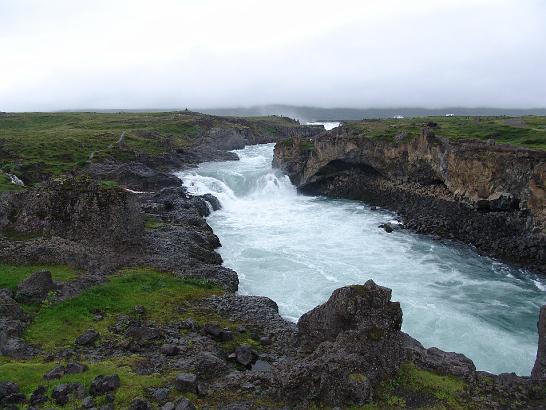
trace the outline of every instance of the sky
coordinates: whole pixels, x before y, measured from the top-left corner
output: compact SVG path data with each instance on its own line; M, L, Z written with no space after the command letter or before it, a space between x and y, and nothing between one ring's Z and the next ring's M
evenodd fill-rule
M90 108L210 108L272 104L284 104L358 108L416 106L432 108L450 106L515 108L546 107L546 0L540 0L289 0L153 0L0 0L0 111L41 111Z

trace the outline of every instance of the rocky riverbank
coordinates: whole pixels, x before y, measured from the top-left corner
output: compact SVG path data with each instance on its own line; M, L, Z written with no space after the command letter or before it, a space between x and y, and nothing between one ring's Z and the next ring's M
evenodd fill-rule
M412 138L402 133L392 139L372 138L344 127L340 127L311 139L293 139L278 143L275 148L274 164L286 173L301 192L362 200L368 203L395 211L402 217L405 226L416 231L462 241L474 245L481 253L541 272L546 272L546 209L545 205L546 167L546 152L473 140L452 140L435 135L434 128L424 127L420 136Z
M373 408L543 408L546 398L544 387L544 315L541 315L539 351L532 377L478 373L470 360L462 355L425 347L401 331L402 312L398 303L391 301L391 291L371 282L337 289L326 303L307 313L295 325L280 317L276 304L268 298L237 295L238 274L222 266L222 259L214 250L221 245L204 218L220 206L214 196L192 197L167 170L191 166L200 161L231 157L225 150L238 147L240 134L230 127L216 131L182 152L172 151L159 157L137 156L141 160L96 162L77 174L49 180L37 187L0 196L0 279L4 285L0 293L0 408L99 408L164 409L223 408L227 409L337 407L369 405ZM282 135L245 134L246 142L269 142L289 137L309 138L317 129L292 127ZM227 135L237 135L230 144L225 141Z

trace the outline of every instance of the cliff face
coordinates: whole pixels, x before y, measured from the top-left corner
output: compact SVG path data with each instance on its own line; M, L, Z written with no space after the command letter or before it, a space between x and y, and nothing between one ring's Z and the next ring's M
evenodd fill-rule
M462 240L474 244L485 253L511 261L543 270L546 256L544 252L546 229L545 192L546 180L546 152L491 144L475 141L453 141L435 136L432 130L424 129L420 137L412 139L401 136L393 141L367 138L360 135L348 135L342 126L315 139L295 139L278 143L275 148L274 165L286 172L302 192L362 199L400 212L410 227L422 232L433 233Z

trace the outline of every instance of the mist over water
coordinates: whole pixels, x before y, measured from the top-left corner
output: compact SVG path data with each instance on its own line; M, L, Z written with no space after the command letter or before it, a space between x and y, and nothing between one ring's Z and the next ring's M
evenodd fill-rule
M196 169L178 174L190 191L196 194L212 193L221 201L223 208L209 216L208 221L223 244L219 251L226 265L239 273L241 294L268 296L278 303L281 315L294 322L305 312L327 300L333 290L345 285L363 283L369 279L393 289L393 300L401 302L404 316L403 329L427 347L436 346L444 350L463 353L474 361L478 369L494 372L515 372L520 375L529 375L535 357L538 337L536 326L539 308L546 300L546 282L535 275L480 256L467 246L437 241L403 230L388 234L377 226L381 223L394 220L396 215L386 211L371 211L369 206L359 202L298 195L289 178L272 169L273 143L237 150L240 161L205 163Z

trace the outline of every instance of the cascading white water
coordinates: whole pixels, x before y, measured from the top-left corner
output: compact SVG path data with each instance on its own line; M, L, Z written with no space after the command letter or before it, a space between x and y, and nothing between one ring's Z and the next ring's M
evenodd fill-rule
M273 143L236 150L241 160L202 164L199 168L178 174L190 191L196 194L212 193L221 201L223 208L209 216L208 221L223 244L219 251L226 265L239 273L241 294L266 295L276 301L283 316L295 321L305 312L326 300L334 289L348 284L363 283L369 279L393 289L393 299L401 302L404 315L403 329L425 345L463 353L474 361L478 369L496 372L515 372L521 375L528 375L534 361L537 344L536 322L540 305L546 302L546 282L535 275L480 256L467 246L445 243L403 230L398 230L390 234L378 228L378 224L395 219L395 215L386 211L371 211L367 205L359 202L298 195L288 178L271 168Z

